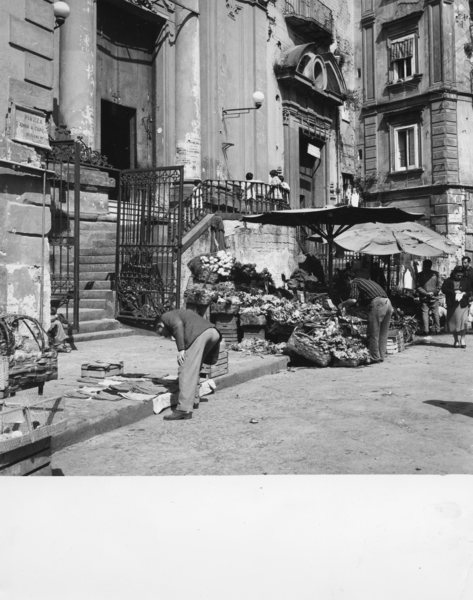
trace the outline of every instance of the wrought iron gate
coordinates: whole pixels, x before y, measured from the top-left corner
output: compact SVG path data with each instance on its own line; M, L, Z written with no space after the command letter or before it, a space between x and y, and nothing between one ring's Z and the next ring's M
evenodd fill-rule
M119 318L151 323L162 310L179 306L181 269L183 176L183 166L163 167L150 170L127 170L121 172L117 222L117 249L116 282L117 314Z
M72 325L74 330L78 332L79 322L79 253L80 231L80 141L70 140L51 142L52 150L47 156L49 169L54 172L50 180L51 192L51 229L49 234L50 254L51 302L52 307L65 309L66 318Z

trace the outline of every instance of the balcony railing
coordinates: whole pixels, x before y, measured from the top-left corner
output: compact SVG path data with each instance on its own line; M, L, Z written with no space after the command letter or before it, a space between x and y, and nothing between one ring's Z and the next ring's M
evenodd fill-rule
M286 0L283 11L284 17L293 17L311 20L314 22L331 35L333 31L333 14L331 9L329 8L319 0Z
M191 194L184 198L182 205L182 217L181 230L184 235L206 215L218 213L223 214L257 214L274 210L289 209L289 193L285 190L262 182L241 180L204 180L201 185L194 189ZM179 206L175 205L171 210L171 219L177 228L179 210Z

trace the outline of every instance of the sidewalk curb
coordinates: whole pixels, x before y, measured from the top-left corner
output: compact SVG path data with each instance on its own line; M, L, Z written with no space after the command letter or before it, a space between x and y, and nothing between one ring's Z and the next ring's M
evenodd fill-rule
M115 409L105 416L96 419L79 421L72 427L54 435L51 441L51 448L53 453L77 443L85 441L93 437L137 422L153 415L153 403L151 399L135 405L130 405ZM273 374L286 369L289 361L289 356L273 357L269 362L261 358L261 363L253 367L244 369L239 372L231 373L216 378L217 391L231 387L265 375Z

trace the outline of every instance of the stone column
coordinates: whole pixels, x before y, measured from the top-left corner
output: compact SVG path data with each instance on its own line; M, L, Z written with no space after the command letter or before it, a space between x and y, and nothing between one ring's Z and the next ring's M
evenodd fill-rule
M76 0L71 6L71 13L60 29L60 66L59 89L59 108L61 123L66 125L71 131L73 137L81 135L88 146L95 147L96 85L96 5L95 0Z
M199 16L192 13L176 5L176 37L175 41L176 57L175 111L176 119L176 164L184 164L184 178L189 179L201 178L201 113L200 54L199 44L200 40ZM196 11L200 10L198 0L187 0L185 5Z

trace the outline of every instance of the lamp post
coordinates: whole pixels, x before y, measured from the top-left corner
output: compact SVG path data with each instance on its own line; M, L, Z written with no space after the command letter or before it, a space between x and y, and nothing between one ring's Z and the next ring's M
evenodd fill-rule
M225 119L227 116L231 118L237 117L242 114L246 114L251 110L258 110L263 104L265 98L264 94L260 91L255 91L252 96L254 106L252 107L235 108L229 109L222 109L222 119Z
M70 14L70 7L66 2L62 1L57 1L53 3L53 8L55 20L55 29L61 27Z

